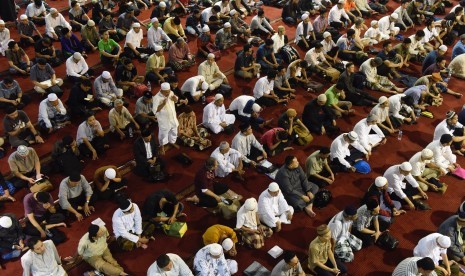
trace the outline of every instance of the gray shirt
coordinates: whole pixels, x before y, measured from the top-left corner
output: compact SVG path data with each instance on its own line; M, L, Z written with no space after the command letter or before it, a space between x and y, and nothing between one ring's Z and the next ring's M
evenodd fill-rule
M76 186L75 187L71 187L68 185L69 181L69 177L64 178L61 182L60 184L58 198L59 196L59 203L62 209L66 210L67 209L72 206L71 205L68 200L70 198L74 198L79 196L83 192L84 192L86 196L90 196L94 193L90 185L86 179L82 174L80 183Z
M7 88L3 80L0 83L0 97L12 100L12 99L16 99L19 94L23 92L22 91L17 81L15 80L13 80L13 84L11 88Z
M21 35L29 36L30 37L32 36L34 31L36 31L38 32L36 27L34 23L32 21L28 21L27 25L21 22L18 25L18 33Z
M55 72L48 62L45 66L45 67L42 71L39 67L38 64L36 64L31 67L30 74L30 79L33 81L42 82L48 80L50 80L55 73Z
M82 144L84 138L91 142L96 135L98 130L99 131L103 131L101 125L98 121L95 121L96 125L96 127L91 127L93 126L88 125L86 121L83 121L79 126L77 132L76 140L78 145Z
M283 260L279 261L273 269L271 273L271 276L295 276L301 274L303 271L300 262L295 267L291 267Z
M140 97L136 102L135 107L135 113L136 115L141 114L143 113L148 114L152 112L152 103L145 103L144 101L144 97Z
M247 157L251 152L252 147L254 147L258 150L263 152L264 151L263 147L258 141L254 135L252 134L245 136L240 132L233 138L232 143L232 148L237 150L242 154L242 158L246 163L250 162L250 161Z
M102 76L100 76L95 79L94 84L94 88L97 98L106 98L112 101L112 97L116 97L117 89L117 88L112 78L109 82L104 82Z

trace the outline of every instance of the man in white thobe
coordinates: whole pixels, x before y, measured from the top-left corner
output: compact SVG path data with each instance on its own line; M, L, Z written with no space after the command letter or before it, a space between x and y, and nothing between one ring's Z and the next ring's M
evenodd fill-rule
M356 124L354 128L354 132L356 132L358 136L358 141L365 149L370 156L373 148L381 144L385 144L386 140L385 136L381 130L377 125L378 120L377 116L373 114L369 114L367 117L361 120ZM374 130L375 134L369 134Z
M457 157L453 153L450 147L453 141L452 135L448 134L443 134L439 140L435 140L428 144L426 148L433 151L433 156L434 164L440 168L444 175L449 172L453 172L457 167L461 167L456 163Z
M257 164L256 162L267 158L267 154L263 147L256 138L253 134L252 128L249 123L242 123L240 127L240 132L233 138L232 143L232 148L238 151L242 154L242 158L243 162L250 164L255 167Z
M57 9L53 8L51 8L49 14L45 16L45 23L46 35L55 40L58 40L58 36L55 31L55 28L58 27L66 28L70 30L72 29L71 25L67 22L61 13L59 13Z
M215 58L214 54L210 53L207 56L207 60L206 60L199 65L198 70L198 75L200 75L204 77L206 82L208 83L210 91L212 91L218 88L222 84L229 84L229 83L226 76L220 70L216 62L215 63Z
M63 268L61 264L61 259L54 244L51 240L43 241L43 243L38 237L33 237L28 240L27 244L30 250L21 257L21 264L23 268L23 276L28 276L32 275L37 276L66 276L67 274Z
M172 253L166 253L168 254L163 254L159 256L155 262L150 266L147 272L147 276L193 276L192 272L187 265L180 256Z
M161 88L160 92L156 94L153 98L153 112L156 116L158 122L159 130L158 138L159 138L160 149L160 153L163 154L165 153L165 145L169 144L176 148L180 148L176 144L178 128L179 124L177 117L175 108L175 104L178 100L178 97L174 95L174 91L171 91L170 84L166 82L161 84Z
M416 179L423 191L431 190L436 191L440 191L445 190L445 184L439 182L438 179L441 173L440 168L432 162L433 160L434 154L432 150L426 148L412 156L409 161L412 166L411 175Z
M363 241L351 234L352 225L354 221L357 217L357 210L354 206L350 205L343 210L336 214L330 221L328 225L331 231L331 236L334 240L335 244L335 254L341 261L348 262L352 262L354 258L353 251L357 251L361 249Z
M5 56L5 52L8 48L8 43L13 40L10 37L10 32L8 28L6 28L6 25L4 21L0 19L0 55L1 53L4 57Z
M210 129L213 133L217 134L225 130L225 128L231 125L235 122L235 116L232 114L226 114L226 110L224 104L224 99L222 94L216 94L213 102L206 105L203 111L203 119L202 121L204 126Z
M358 134L352 130L351 132L342 134L335 138L331 144L330 151L330 160L337 166L339 171L345 171L350 170L355 173L355 167L353 167L353 163L359 159L364 155L368 158L368 153L362 145L358 141ZM352 146L355 150L350 151L349 147Z
M242 154L238 151L230 148L229 143L225 141L222 141L219 146L212 152L211 156L217 160L218 164L217 168L215 170L215 175L218 177L225 177L231 173L234 172L240 175L244 173L243 168L242 158Z
M458 115L455 111L451 110L446 113L446 118L437 125L434 131L433 140L439 140L443 134L450 134L453 138L453 142L454 152L460 153L462 147L465 140L465 136L463 130L464 126L458 121Z
M169 49L172 43L172 41L162 28L159 27L159 22L158 18L155 17L151 19L152 25L148 30L147 33L147 38L148 48L155 50L155 46L157 45L162 47L165 49Z
M214 243L205 246L196 253L193 263L193 268L196 276L229 276L235 274L238 270L238 266L236 261L232 260L226 260L224 255L222 246L220 244Z
M433 233L421 238L413 251L413 255L416 257L428 257L432 259L435 265L437 270L441 271L445 275L452 275L450 269L451 269L449 261L447 255L447 250L451 245L451 239L447 236L437 233ZM441 260L444 266L438 265Z
M400 33L400 28L395 26L396 21L397 23L398 18L398 14L396 13L392 13L391 15L387 15L381 18L378 22L379 29L382 34L392 37Z
M259 197L258 204L258 213L260 221L264 224L271 228L275 228L275 231L278 232L281 230L282 224L290 224L293 217L294 212L294 208L288 204L280 190L279 185L275 182L269 183L268 189L262 192Z
M205 78L205 77L201 75L199 75L188 78L181 87L181 91L183 94L187 94L188 98L196 102L200 100L205 94L209 87L208 83L206 83Z

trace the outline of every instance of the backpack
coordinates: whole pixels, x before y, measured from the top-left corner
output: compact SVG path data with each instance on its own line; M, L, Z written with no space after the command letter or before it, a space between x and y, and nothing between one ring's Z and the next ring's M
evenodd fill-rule
M325 189L320 189L315 195L313 203L314 206L320 209L323 208L329 204L329 203L332 199L332 194L329 190Z
M285 63L289 64L299 58L299 54L297 50L293 47L287 44L286 43L279 51L279 55L283 60Z
M376 243L381 247L384 249L390 250L394 250L398 245L399 244L399 240L397 239L388 232L383 232L379 237Z

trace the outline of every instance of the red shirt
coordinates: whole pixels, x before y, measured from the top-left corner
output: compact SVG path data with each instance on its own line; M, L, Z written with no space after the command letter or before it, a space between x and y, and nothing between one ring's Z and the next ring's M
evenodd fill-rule
M271 148L277 141L276 134L278 131L282 131L285 129L277 127L279 128L274 128L267 131L262 135L260 140L261 142L261 144L265 145L269 148Z

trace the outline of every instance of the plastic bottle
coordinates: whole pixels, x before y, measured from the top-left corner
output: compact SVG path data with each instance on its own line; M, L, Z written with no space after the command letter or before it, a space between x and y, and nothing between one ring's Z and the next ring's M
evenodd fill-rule
M147 86L148 89L151 93L152 90L151 83L152 82L148 81Z
M132 139L133 135L133 129L130 127L128 131L129 133L129 137L131 137Z
M402 130L399 130L397 139L400 141L401 139L402 141L402 137L403 133Z

